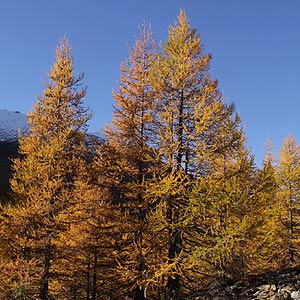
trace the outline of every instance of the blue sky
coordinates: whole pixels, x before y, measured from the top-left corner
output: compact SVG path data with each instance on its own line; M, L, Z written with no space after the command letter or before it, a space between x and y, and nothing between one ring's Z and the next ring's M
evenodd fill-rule
M300 0L294 0L225 0L147 0L112 0L108 1L94 0L81 1L77 0L11 0L1 2L0 19L0 36L1 40L0 55L0 109L17 110L25 113L31 110L32 105L36 100L35 96L43 92L43 80L47 79L46 74L54 60L54 50L60 38L66 33L72 45L76 70L85 73L84 83L88 86L88 93L84 103L95 113L90 125L90 131L96 131L111 121L112 101L111 90L116 87L119 74L120 62L128 57L127 47L133 44L138 26L144 19L152 24L155 38L162 41L166 39L168 26L175 20L181 7L185 10L193 27L198 29L205 47L205 51L212 54L211 75L220 81L220 88L227 100L235 103L237 111L241 114L245 126L249 145L258 163L264 157L264 149L268 136L272 139L275 147L279 148L284 137L289 133L298 140L299 135L300 91Z

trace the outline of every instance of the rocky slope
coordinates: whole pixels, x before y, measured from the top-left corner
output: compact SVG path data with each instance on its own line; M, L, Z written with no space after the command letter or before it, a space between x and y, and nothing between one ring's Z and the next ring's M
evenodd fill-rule
M197 300L257 300L267 299L272 300L281 300L285 299L296 300L300 300L300 266L295 268L287 269L255 276L249 277L247 281L242 281L234 283L230 282L216 283L210 285L207 289L200 291L194 299Z

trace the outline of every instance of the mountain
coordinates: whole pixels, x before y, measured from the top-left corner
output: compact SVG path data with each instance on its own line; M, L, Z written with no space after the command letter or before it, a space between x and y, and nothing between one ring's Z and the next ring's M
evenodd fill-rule
M0 109L0 202L9 200L9 194L10 190L9 183L12 173L11 167L12 163L11 159L18 157L18 132L25 133L28 131L29 127L27 123L27 119L26 115L21 113L18 111L9 111ZM88 145L96 145L103 142L104 139L99 132L87 133L87 141Z
M11 168L11 159L12 159L18 156L18 131L25 133L28 129L27 119L26 115L21 113L18 111L14 111L0 110L0 202L9 199L9 191L10 191L8 183L12 173Z
M27 119L26 115L21 113L18 111L14 111L0 110L0 141L16 141L18 137L18 129L22 133L26 132L28 129Z

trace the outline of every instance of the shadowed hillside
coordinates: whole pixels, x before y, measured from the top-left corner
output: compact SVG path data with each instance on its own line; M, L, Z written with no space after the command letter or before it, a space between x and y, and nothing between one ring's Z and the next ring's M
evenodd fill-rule
M0 141L0 198L1 200L6 199L9 197L9 180L11 176L11 158L13 158L17 157L18 153L17 149L18 147L18 142L16 141Z

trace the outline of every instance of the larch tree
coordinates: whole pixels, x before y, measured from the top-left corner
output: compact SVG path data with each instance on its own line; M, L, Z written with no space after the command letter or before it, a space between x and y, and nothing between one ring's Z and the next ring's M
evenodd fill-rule
M86 146L86 136L87 122L92 116L83 105L83 98L86 94L86 88L81 86L82 75L76 77L74 72L73 57L69 55L71 49L67 38L63 38L56 50L56 59L49 74L49 82L45 84L45 89L42 96L37 98L37 102L33 107L32 113L28 113L29 133L19 137L19 148L20 158L15 159L13 163L14 172L11 185L16 204L15 206L4 209L4 235L7 239L10 260L21 268L35 274L33 281L24 289L29 297L42 300L46 300L57 292L53 283L59 279L60 274L55 272L55 268L59 263L59 250L55 245L60 233L68 229L68 225L60 221L65 211L77 202L77 198L74 192L85 178L86 164L89 155ZM20 271L12 280L15 289L19 289L24 278ZM34 261L35 267L30 270L30 266ZM87 191L91 187L86 187Z
M212 169L207 175L197 178L189 192L189 202L184 212L186 225L183 229L183 243L186 254L187 266L183 271L183 277L182 284L186 294L194 294L208 283L219 280L224 282L227 278L233 279L241 276L245 271L245 242L247 235L251 240L254 219L258 216L255 212L256 202L253 196L254 184L253 180L254 172L253 159L246 149L242 137L238 145L229 152L217 155L210 162Z
M154 273L161 278L161 285L166 286L169 299L180 299L181 281L182 270L187 267L185 259L183 233L186 222L184 212L189 203L189 190L193 184L194 180L213 172L212 161L213 157L222 155L229 152L238 144L241 134L239 127L240 121L232 104L226 104L217 88L217 82L210 79L209 72L209 63L212 56L204 54L203 47L197 30L192 29L185 13L181 11L175 24L169 28L168 40L164 46L161 54L157 56L153 63L151 78L156 94L155 130L156 140L154 147L159 158L163 165L158 176L149 190L148 194L152 201L158 202L157 210L153 217L157 225L157 229L163 236L162 241L168 241L160 246L167 248L165 254L165 263L160 263Z
M147 270L147 249L149 245L149 234L147 224L147 215L150 207L144 198L145 188L147 181L153 175L155 163L152 146L153 140L153 125L154 103L153 91L149 81L149 74L152 60L156 53L156 45L150 27L145 23L140 27L139 35L135 40L135 45L130 51L129 59L121 64L121 72L119 85L117 90L112 93L115 101L114 106L112 124L105 129L106 142L100 148L97 164L102 187L108 187L112 203L119 206L126 216L126 223L117 225L123 233L122 245L117 246L121 249L119 260L120 289L124 285L124 293L133 295L134 299L145 299L145 278Z
M287 247L284 256L288 265L292 265L297 261L299 261L299 242L300 217L299 213L300 209L300 188L299 184L300 176L300 147L296 143L294 137L289 136L284 139L282 147L280 151L279 161L276 169L278 186L279 188L278 196L282 206L280 221L283 226L281 233L282 237L285 238Z
M256 171L255 178L255 196L258 200L257 208L258 224L256 231L255 239L247 239L247 250L248 260L247 258L248 273L255 274L277 270L284 266L285 262L285 256L284 254L286 241L280 233L283 227L280 219L283 209L281 200L278 196L279 189L278 188L275 159L275 156L272 152L272 144L269 138L267 145L265 158L264 159L261 168Z
M105 191L102 190L102 186L95 187L95 182L91 174L91 168L85 175L86 181L82 180L77 186L75 193L77 201L62 214L59 221L63 224L68 225L68 230L61 231L59 237L55 242L55 246L61 250L59 263L55 267L55 271L62 275L54 282L60 292L57 296L60 299L108 299L117 291L116 272L116 261L118 257L114 248L116 242L122 238L116 225L120 223L125 224L125 221L118 209L105 201Z

